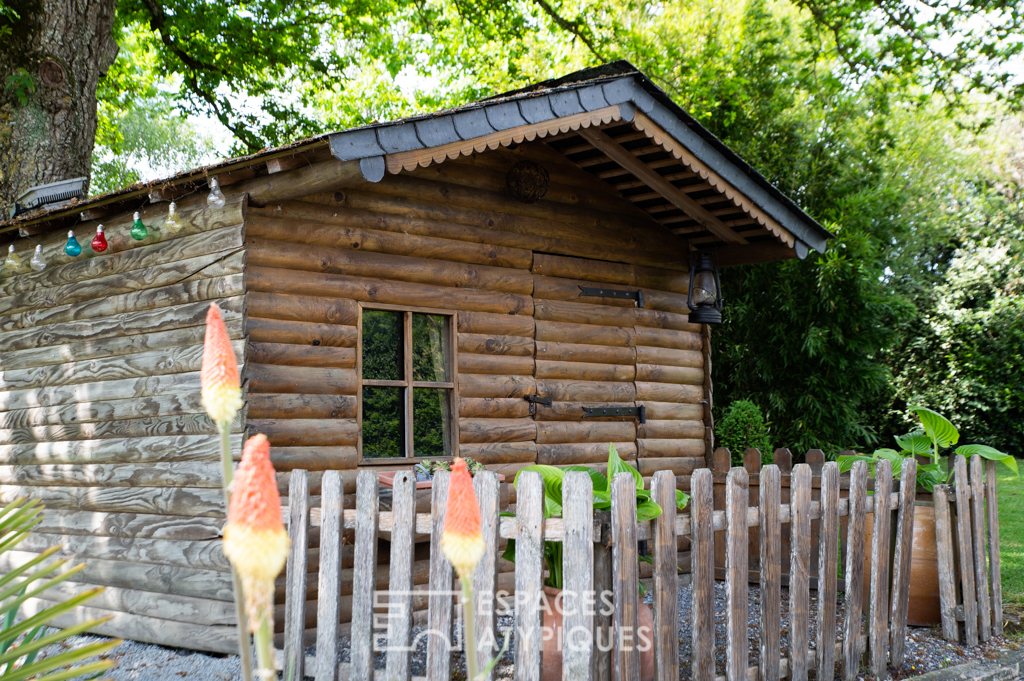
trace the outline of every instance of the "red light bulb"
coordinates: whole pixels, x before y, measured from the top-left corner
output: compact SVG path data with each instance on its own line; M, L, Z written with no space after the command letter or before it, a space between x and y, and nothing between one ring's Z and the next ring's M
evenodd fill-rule
M104 234L103 226L101 224L97 229L96 235L92 241L91 246L94 251L98 253L104 252L108 248L108 244Z

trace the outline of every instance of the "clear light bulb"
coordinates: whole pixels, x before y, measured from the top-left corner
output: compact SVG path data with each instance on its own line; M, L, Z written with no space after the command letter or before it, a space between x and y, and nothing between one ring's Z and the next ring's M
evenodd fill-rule
M73 230L68 232L68 239L65 248L65 253L71 257L78 257L82 252L82 248L76 238Z
M164 224L166 230L171 233L176 233L182 230L184 226L177 212L176 203L172 201L169 206L168 210L168 214Z
M94 252L101 253L108 249L108 244L104 234L104 230L103 225L99 225L95 236L91 243L91 246Z
M140 213L135 211L133 218L133 225L130 231L130 234L132 238L139 241L143 240L148 236L148 232L141 219Z
M12 243L9 247L9 251L3 265L10 271L15 272L19 270L22 266L22 261L15 251L15 247Z
M37 244L33 255L30 261L30 264L33 270L37 271L41 271L46 268L47 264L43 257L42 246Z
M210 190L207 198L209 205L216 208L220 208L224 206L226 202L225 196L221 190L217 177L212 177L209 182Z

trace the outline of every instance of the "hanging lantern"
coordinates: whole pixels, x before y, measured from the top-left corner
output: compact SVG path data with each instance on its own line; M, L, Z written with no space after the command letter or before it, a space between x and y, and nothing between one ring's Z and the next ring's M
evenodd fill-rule
M99 225L95 236L91 243L91 246L94 252L101 253L108 249L108 244L104 234L104 230L103 225Z
M82 252L82 248L76 238L73 230L68 232L68 239L64 250L67 255L71 257L78 257Z
M13 272L17 271L23 266L20 258L15 251L15 247L12 243L9 247L9 251L3 265L9 270Z
M148 236L148 232L141 219L140 213L135 211L133 218L133 225L130 231L130 234L132 238L139 241L143 240Z
M165 219L164 228L171 233L176 233L182 230L184 226L177 212L176 203L172 201L169 206L167 218Z
M702 252L696 265L691 266L687 304L690 310L689 319L690 323L709 324L720 324L722 320L721 312L722 308L721 288L717 266L713 263L709 253Z
M46 268L47 264L43 256L41 245L37 244L33 255L30 261L31 268L36 271L41 271Z
M225 196L220 188L218 177L212 177L209 182L210 191L207 198L209 205L215 208L220 208L224 206L226 202Z

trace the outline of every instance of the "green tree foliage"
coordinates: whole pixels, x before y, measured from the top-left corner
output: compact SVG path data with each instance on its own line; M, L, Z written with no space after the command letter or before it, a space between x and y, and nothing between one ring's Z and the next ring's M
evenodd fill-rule
M724 417L715 426L716 446L730 449L733 465L742 465L744 451L748 448L754 448L760 451L763 464L770 464L773 460L773 453L768 428L760 409L750 400L736 400L726 409Z

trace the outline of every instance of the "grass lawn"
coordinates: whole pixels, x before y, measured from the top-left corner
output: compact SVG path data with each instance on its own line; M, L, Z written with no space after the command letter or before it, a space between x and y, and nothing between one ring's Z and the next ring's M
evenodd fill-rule
M999 471L998 482L999 523L1002 584L1004 603L1019 611L1024 610L1024 476L1019 478L1001 466ZM1018 464L1024 474L1024 461L1018 459Z

